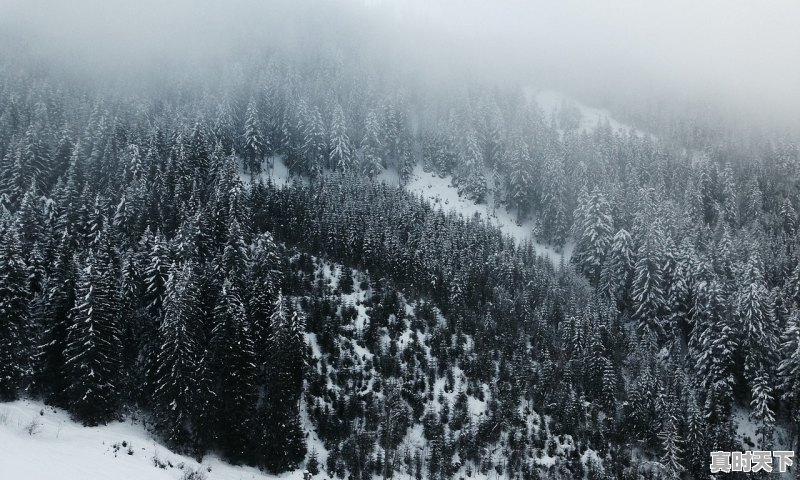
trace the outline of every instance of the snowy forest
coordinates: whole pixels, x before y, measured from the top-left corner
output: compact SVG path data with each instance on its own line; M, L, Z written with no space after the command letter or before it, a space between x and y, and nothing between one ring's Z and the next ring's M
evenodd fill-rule
M523 81L498 83L468 75L443 87L346 45L327 45L303 53L250 45L245 52L199 71L182 64L134 78L118 73L86 75L12 41L0 56L0 402L34 398L64 410L86 427L135 418L170 449L199 459L214 451L230 463L254 466L272 474L305 468L317 478L709 479L709 453L718 450L800 450L800 150L795 135L779 129L748 129L717 114L693 115L688 109L629 105L614 113L626 124L604 118L588 123L578 102L566 97L548 108ZM486 216L460 214L404 187L417 175L448 180L463 200L508 214L528 238L515 238Z

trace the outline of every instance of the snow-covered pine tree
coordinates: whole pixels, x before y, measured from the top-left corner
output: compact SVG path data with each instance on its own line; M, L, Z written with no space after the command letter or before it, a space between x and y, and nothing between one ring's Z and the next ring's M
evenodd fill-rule
M710 415L716 415L721 412L727 412L732 405L736 366L735 355L738 349L738 338L733 323L733 309L719 281L710 273L699 277L703 280L696 287L697 295L692 313L693 331L690 341L690 352L697 364L697 375L699 383L708 395L713 395L713 411L706 411ZM704 271L709 271L711 267L706 267Z
M37 369L37 382L46 399L59 407L67 407L67 399L65 395L69 380L65 366L65 351L67 344L67 333L71 318L71 311L75 303L77 268L73 242L68 233L64 231L56 256L53 269L45 284L47 299L42 317L43 329L41 335L36 358Z
M22 198L20 204L19 208L16 213L16 229L19 240L24 248L29 249L41 237L44 227L44 214L42 198L37 191L37 186L36 182L32 182Z
M778 368L779 379L782 392L782 399L786 402L796 427L800 432L800 311L793 309L781 338L781 359ZM798 447L800 447L800 439L798 439Z
M570 224L568 209L567 188L563 155L556 151L546 150L544 159L541 190L539 204L541 208L541 222L544 239L560 245L566 239Z
M737 198L736 187L733 171L731 164L728 162L720 174L720 181L722 184L722 206L721 206L723 217L730 227L735 228L739 220L739 206Z
M684 456L684 464L688 473L696 477L705 473L708 466L708 459L709 451L707 443L707 426L704 418L694 400L690 400L690 403L687 409L685 449Z
M256 351L259 369L263 371L268 353L267 345L271 327L270 319L273 309L273 305L280 283L280 259L277 247L271 234L267 232L256 237L252 253L252 258L247 276L248 296L247 309L253 330L253 339Z
M313 475L317 475L320 471L319 467L320 465L318 455L316 448L312 448L311 453L310 451L309 457L306 463L306 470Z
M227 242L224 247L218 268L219 274L230 280L235 286L238 292L247 292L245 282L250 264L250 251L244 239L240 224L234 217L229 225Z
M777 329L768 311L769 292L766 287L759 254L752 252L741 274L741 284L736 295L736 303L737 331L741 332L739 359L743 359L744 374L751 387L751 403L754 408L753 412L758 420L769 423L775 419L771 407L774 372L776 365L775 355L778 350L778 338Z
M474 130L470 130L466 136L464 144L464 150L462 156L464 162L459 173L459 191L463 194L477 203L482 202L485 197L487 191L486 182L483 171L484 166L482 154L478 142L477 135Z
M575 212L575 222L573 227L575 231L576 243L571 259L595 286L599 282L601 271L612 243L613 221L609 204L603 192L596 186L589 195L582 196L584 201L578 207Z
M68 388L69 408L76 418L87 425L95 425L109 421L115 413L119 394L118 387L121 348L117 300L116 276L102 229L93 247L89 251L83 263L76 286L76 300L71 316L71 324L68 331L65 355L71 383Z
M187 168L192 173L186 180L192 179L204 185L210 180L209 150L210 146L207 142L205 133L204 124L199 118L195 123L190 133L185 137L186 145L185 144Z
M685 469L682 464L683 451L681 448L682 441L676 428L674 420L670 415L665 422L659 435L662 444L663 454L660 460L666 469L670 479L680 479L682 473Z
M616 372L612 361L608 359L603 359L602 388L600 400L602 405L611 416L615 415L616 405L616 397L618 385Z
M27 288L26 267L22 254L22 250L17 231L13 224L0 217L0 278L0 401L15 400L21 385L25 359L22 349L26 324L30 293Z
M344 113L340 104L336 102L333 108L331 123L329 131L330 140L329 163L329 168L345 173L353 173L354 167L353 156L351 150L349 137L347 133L347 127Z
M365 123L364 136L361 142L360 147L361 165L362 171L368 178L372 180L382 171L383 167L382 154L383 148L380 135L380 124L378 116L374 110L370 110L367 114Z
M797 223L797 215L793 205L789 198L785 198L782 203L778 213L782 224L783 232L788 236L792 236L795 234Z
M313 176L319 175L323 170L325 164L328 157L327 144L324 126L321 113L317 107L309 109L306 113L307 117L302 120L302 145L301 150L305 164L305 169Z
M646 235L636 253L637 258L634 267L634 275L631 290L633 316L636 320L639 333L643 342L653 347L657 346L664 333L663 318L664 309L666 305L665 290L662 267L663 261L659 238L660 232L651 230Z
M256 358L251 331L249 327L244 305L236 284L225 278L213 315L215 324L212 333L212 343L217 391L214 427L220 447L232 461L246 461L251 455L251 445L248 439L252 437L253 419L257 398L256 373Z
M759 424L756 430L759 436L758 441L759 446L763 449L767 449L771 448L773 441L775 414L773 410L773 403L775 399L773 395L774 387L771 372L764 371L757 373L755 377L750 381L751 397L751 415Z
M27 128L16 156L12 172L12 184L14 189L11 193L12 200L19 201L27 189L31 186L32 182L36 184L38 191L45 191L50 174L49 166L50 146L46 140L46 134L40 124L33 123Z
M212 126L215 139L224 147L225 151L230 151L237 148L240 144L235 137L236 125L234 118L233 109L228 95L223 95L217 106L216 116Z
M299 419L299 405L303 382L303 372L305 361L304 321L298 312L290 308L288 300L280 292L276 299L270 321L272 333L268 343L270 352L267 368L267 397L268 401L260 415L260 427L264 434L262 445L263 452L260 461L269 471L282 471L295 465L304 458L306 451L304 436Z
M267 140L262 133L260 125L260 121L255 99L251 99L248 104L245 116L245 120L243 137L244 143L244 158L248 171L255 173L260 173L261 169L261 164L267 152L268 148Z
M533 181L532 163L529 155L528 148L521 135L515 135L511 142L510 153L510 171L508 179L508 187L507 198L510 206L516 210L518 223L522 221L531 205L531 200L535 194L534 189Z
M197 336L197 321L201 314L199 306L199 291L191 262L179 267L173 264L167 281L164 302L164 313L160 323L155 368L155 384L153 400L157 427L170 444L183 448L188 446L191 437L195 389L197 384L196 377L198 356L196 340Z
M243 214L244 209L242 204L243 188L237 172L238 168L235 155L228 155L224 159L218 173L211 202L210 229L209 235L211 244L216 247L222 246L227 241L231 218L240 218Z
M598 287L601 291L618 302L622 303L630 298L629 292L634 268L634 262L633 241L630 234L623 227L613 237L606 261L601 271L600 281Z

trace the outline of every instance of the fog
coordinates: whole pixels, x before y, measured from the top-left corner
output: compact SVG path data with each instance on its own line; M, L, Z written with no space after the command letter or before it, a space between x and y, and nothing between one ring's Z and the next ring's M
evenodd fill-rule
M424 75L459 78L463 74L563 90L596 103L620 104L632 97L673 98L712 105L735 115L751 115L794 124L800 111L800 27L800 2L789 0L758 2L742 0L654 0L645 2L633 0L562 0L555 2L536 0L300 0L290 1L226 0L129 1L77 0L66 2L39 0L0 0L0 31L7 44L35 50L40 54L79 67L86 65L137 70L157 69L165 63L226 61L264 46L302 51L331 46L345 50L361 50Z

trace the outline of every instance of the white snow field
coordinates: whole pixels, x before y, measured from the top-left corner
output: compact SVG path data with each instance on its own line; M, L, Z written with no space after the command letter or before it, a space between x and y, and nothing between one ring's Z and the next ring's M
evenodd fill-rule
M12 403L0 403L0 480L180 480L193 471L202 472L203 476L194 479L218 480L281 479L302 479L303 469L277 476L262 473L257 468L229 465L215 456L206 456L201 463L189 457L173 453L153 438L141 424L134 424L130 421L112 423L106 426L86 427L72 421L67 413L34 401L20 400ZM319 479L326 478L324 474L314 477Z

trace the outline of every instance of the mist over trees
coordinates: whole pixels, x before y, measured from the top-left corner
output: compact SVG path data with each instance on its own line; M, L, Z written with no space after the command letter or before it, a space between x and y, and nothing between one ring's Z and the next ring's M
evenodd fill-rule
M649 118L639 129L619 129L606 119L586 129L579 108L566 102L551 111L538 105L526 81L494 82L482 76L437 81L343 44L304 50L254 45L225 61L198 66L172 65L157 72L77 74L67 61L51 61L34 47L7 55L0 66L0 401L31 397L65 409L86 426L107 423L132 413L142 414L155 435L176 450L199 456L218 451L228 460L279 473L302 466L344 479L403 474L425 479L495 474L511 478L705 478L711 450L791 449L800 432L800 259L798 255L800 148L787 130L746 130L734 120L675 122L685 110L639 106L623 112L628 118ZM531 230L530 240L515 241L485 219L443 211L404 189L418 167L427 174L450 178L462 197L508 211ZM573 253L558 265L536 253L542 242ZM277 163L286 166L293 178L285 185L270 181ZM310 442L312 432L326 452L324 463ZM744 438L737 428L747 422L756 438Z

